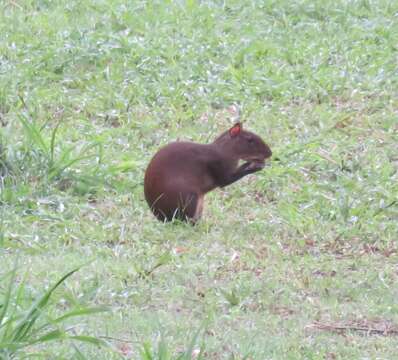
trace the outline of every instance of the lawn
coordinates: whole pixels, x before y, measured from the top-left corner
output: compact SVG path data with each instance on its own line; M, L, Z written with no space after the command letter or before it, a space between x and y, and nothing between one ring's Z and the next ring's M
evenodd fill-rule
M398 2L393 0L208 1L48 0L4 0L0 2L0 172L1 178L0 305L7 297L8 272L17 267L10 304L22 315L37 297L69 271L83 266L55 290L48 305L36 321L33 337L41 335L39 327L47 321L54 330L60 325L52 320L68 311L105 306L108 311L67 318L61 327L65 335L88 335L107 342L107 347L73 340L38 342L15 354L17 359L27 355L40 359L176 359L183 350L193 359L201 347L203 359L398 359ZM265 170L206 196L203 220L195 227L180 223L162 224L152 216L143 197L143 176L148 161L160 146L178 139L209 142L233 123L232 104L239 106L245 127L261 135L273 151L273 157ZM4 325L0 322L0 356L6 359Z

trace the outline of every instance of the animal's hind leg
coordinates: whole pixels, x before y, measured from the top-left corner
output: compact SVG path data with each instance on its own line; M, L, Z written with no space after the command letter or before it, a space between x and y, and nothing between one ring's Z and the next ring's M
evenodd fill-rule
M200 219L202 215L203 209L204 200L204 196L202 195L200 196L198 196L198 198L196 206L195 213L193 217L193 219L194 223Z
M203 208L203 204L204 196L196 193L189 193L182 197L181 206L181 212L184 218L183 220L187 220L193 224L197 222L200 218L202 214Z

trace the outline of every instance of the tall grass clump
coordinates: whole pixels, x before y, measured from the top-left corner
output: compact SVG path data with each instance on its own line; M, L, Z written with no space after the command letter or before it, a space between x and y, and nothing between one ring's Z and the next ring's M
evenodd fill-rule
M33 354L38 355L39 352L45 352L46 344L50 342L63 341L81 342L101 346L105 345L105 342L98 338L91 336L73 333L73 328L67 328L67 323L72 318L89 316L93 314L105 311L105 307L93 307L75 308L70 310L59 316L54 317L51 315L53 305L51 299L56 289L60 287L68 278L78 270L77 268L69 272L63 276L47 290L42 292L32 301L26 299L25 283L23 281L16 287L17 277L17 266L11 271L1 277L1 284L7 284L0 288L0 359L13 359L27 357Z
M76 145L63 146L60 142L57 145L56 138L60 125L59 121L52 130L49 139L44 135L43 128L38 126L38 124L28 118L25 114L21 113L18 118L24 129L24 145L25 155L30 157L40 164L40 171L44 173L48 180L52 180L58 178L68 169L74 165L85 160L90 159L96 156L99 157L101 144L97 142L89 143L83 146L76 152ZM95 147L98 151L95 153L90 153Z

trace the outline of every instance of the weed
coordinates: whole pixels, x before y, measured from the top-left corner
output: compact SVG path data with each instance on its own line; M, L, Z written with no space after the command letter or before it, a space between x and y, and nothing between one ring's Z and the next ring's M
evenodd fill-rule
M50 305L50 300L55 290L68 278L78 270L77 268L69 272L65 275L46 291L33 300L29 309L23 310L26 305L25 292L25 285L23 282L19 284L17 289L15 289L17 266L10 273L3 275L3 282L8 277L8 283L2 296L0 310L0 357L6 359L10 359L36 353L38 349L48 342L69 340L83 342L101 346L107 345L102 340L95 337L84 335L71 335L69 331L64 324L71 318L78 317L83 317L105 311L104 307L74 309L54 318L48 317L48 312Z

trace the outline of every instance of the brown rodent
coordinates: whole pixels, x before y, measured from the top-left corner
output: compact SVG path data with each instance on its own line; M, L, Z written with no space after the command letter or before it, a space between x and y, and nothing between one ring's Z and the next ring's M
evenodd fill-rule
M236 123L233 127L219 136L212 144L201 144L190 142L174 142L167 145L158 151L151 160L146 170L144 182L145 198L155 216L161 221L170 221L174 219L178 219L195 223L201 216L203 208L204 195L217 187L223 187L233 183L247 175L261 170L264 166L265 159L270 157L272 153L270 149L259 136L251 132L243 130L241 123ZM247 161L238 167L239 160Z

